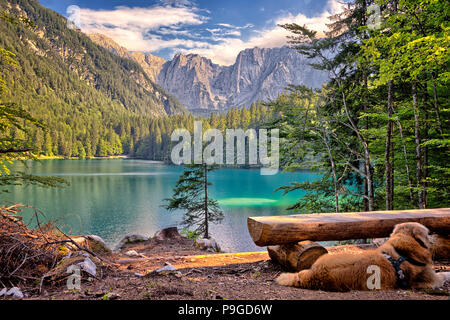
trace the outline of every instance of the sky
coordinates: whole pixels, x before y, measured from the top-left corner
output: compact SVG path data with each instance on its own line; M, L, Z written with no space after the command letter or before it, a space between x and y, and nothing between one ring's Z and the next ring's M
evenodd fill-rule
M290 23L305 24L322 35L330 15L341 11L341 5L335 0L166 0L40 0L41 4L71 19L84 33L101 33L111 38L119 44L131 51L140 51L157 55L169 60L177 53L196 53L211 59L214 63L225 65L233 64L239 52L247 48L259 47L270 48L286 45L288 32L277 24Z

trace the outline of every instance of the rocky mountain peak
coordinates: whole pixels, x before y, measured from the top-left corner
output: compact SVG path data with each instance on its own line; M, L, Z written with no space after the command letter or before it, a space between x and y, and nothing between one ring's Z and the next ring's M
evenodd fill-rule
M310 61L296 51L285 46L278 48L261 48L257 47L243 50L238 55L234 64L230 66L221 66L204 57L194 54L183 55L179 54L175 55L174 59L165 63L158 77L158 83L169 92L173 94L190 110L207 109L214 110L244 105L248 106L259 99L265 101L274 99L290 84L300 85L301 84L316 88L321 86L328 78L326 73L315 70L309 65Z
M170 62L154 55L137 52L131 53L105 36L91 35L91 39L123 57L128 57L139 63L150 78L156 82L167 91L177 97L185 107L192 111L203 110L223 110L235 106L249 105L258 100L267 101L275 99L289 84L304 85L315 88L319 87L329 78L325 72L316 70L309 65L310 61L305 57L287 46L276 48L264 48L256 47L243 50L237 56L234 64L229 66L222 66L214 63L209 59L194 53L185 54L177 53Z

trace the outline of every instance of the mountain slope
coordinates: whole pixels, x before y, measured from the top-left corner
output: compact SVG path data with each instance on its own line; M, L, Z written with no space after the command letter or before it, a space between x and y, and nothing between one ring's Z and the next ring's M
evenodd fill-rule
M26 45L27 49L33 51L43 60L51 61L57 68L68 69L72 72L81 80L86 82L97 90L107 95L110 99L117 100L128 110L138 114L154 116L160 116L180 111L183 109L180 103L151 80L138 64L134 61L119 57L93 42L83 33L67 28L67 23L65 18L58 14L41 6L36 0L13 0L9 1L1 0L0 5L13 14L25 16L31 20L37 27L33 30L27 30L19 26L17 30L9 30L9 37L15 38L14 42L19 42ZM3 32L8 32L4 28Z
M9 24L0 19L0 47L13 52L20 67L12 68L0 61L0 71L10 90L0 97L0 102L11 102L21 105L35 117L44 122L48 130L44 131L27 126L28 134L16 130L9 133L13 139L27 139L39 154L50 156L105 156L132 152L136 142L148 135L152 120L171 113L179 113L185 110L177 100L152 81L135 61L122 58L95 44L85 35L78 31L70 30L66 27L66 20L58 14L41 6L37 1L13 0L0 0L0 11L6 11L13 16L26 16L35 24L37 28L27 28L21 24Z
M177 54L174 59L164 64L158 76L158 83L164 88L180 99L188 109L192 110L201 109L214 109L219 110L231 105L232 101L227 99L226 93L215 88L214 84L219 81L227 81L225 78L219 79L224 73L224 67L215 64L210 60L195 54L191 54L187 55Z
M100 34L88 34L92 41L98 44L107 49L111 52L123 58L124 58L136 61L142 68L152 81L155 82L163 64L166 62L163 58L150 54L146 54L141 52L130 52L125 48L121 46L114 41L110 38L104 35Z
M146 73L166 90L175 96L191 111L210 110L222 110L241 105L251 106L250 104L259 100L264 101L274 100L290 84L298 85L302 84L314 88L320 87L328 78L326 73L314 69L308 64L312 62L294 50L287 47L275 48L257 48L247 49L239 53L234 64L230 66L223 66L215 64L209 59L196 54L176 54L171 61L164 62L164 59L152 55L139 52L130 52L116 43L111 39L103 35L94 34L90 36L93 41L119 56L132 59L139 63Z
M220 109L243 105L247 106L258 100L267 101L275 99L290 84L298 85L302 84L315 88L320 87L328 78L326 73L315 70L309 65L310 61L294 50L287 47L279 48L259 48L247 49L239 53L234 64L230 66L222 66L212 63L209 59L193 54L185 55L177 54L172 61L165 62L158 76L158 82L165 89L177 97L189 110L204 109Z

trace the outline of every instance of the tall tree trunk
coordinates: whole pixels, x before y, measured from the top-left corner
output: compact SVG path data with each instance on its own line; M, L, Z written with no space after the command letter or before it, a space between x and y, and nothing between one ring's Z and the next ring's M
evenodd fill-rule
M363 147L364 153L364 160L365 172L367 172L366 176L368 189L368 207L369 211L374 211L374 202L373 183L371 167L370 154L368 144L366 140L362 135L359 129L351 117L348 107L345 94L342 90L342 95L344 107L346 115L351 127L356 134L361 143ZM342 89L342 85L340 85L341 91Z
M321 118L319 118L319 119L321 130L319 133L320 136L327 149L327 151L332 171L334 188L335 200L335 210L337 214L339 211L339 197L338 182L337 178L335 160L332 153L332 149L329 143L327 134L326 134L325 130L325 126ZM317 102L316 105L315 110L316 108L316 114L319 115L319 102Z
M391 186L390 194L391 200L390 198L391 206L391 210L394 210L394 198L395 174L395 153L394 142L395 141L391 140L391 181L390 188ZM393 128L393 136L394 134L395 128Z
M426 145L424 148L424 164L423 173L424 181L423 188L424 186L423 192L423 196L424 208L427 208L428 196L427 192L428 184L427 180L428 172L428 148Z
M414 80L412 87L413 103L414 114L415 130L414 128L416 151L416 175L418 195L418 205L420 209L424 209L424 202L422 186L422 171L423 167L422 158L421 139L420 134L420 112L418 107L417 86L417 80Z
M365 177L363 180L364 197L365 196L363 199L363 211L369 211L368 200L368 185L367 180ZM364 75L364 81L363 86L364 84L363 99L363 107L364 113L367 113L367 73L365 70ZM367 131L369 127L369 117L365 116L365 122L364 126ZM364 167L364 173L367 178L367 169L365 165ZM364 7L366 7L366 3L364 0ZM366 10L363 11L366 12Z
M387 113L389 119L387 125L387 130L385 146L385 177L386 181L385 188L385 194L386 210L392 210L393 206L392 201L393 197L392 193L393 189L392 183L393 178L392 165L390 160L391 156L391 152L393 152L391 149L392 143L391 143L393 127L393 121L391 120L393 113L393 109L392 105L393 101L393 82L389 80L388 89Z
M413 190L411 177L410 172L408 161L407 151L403 133L403 130L401 124L399 120L397 120L397 124L399 129L402 145L405 162L405 169L407 174L407 178L409 190L409 195L412 207L415 207L415 203L413 194Z
M427 183L428 171L428 146L424 146L423 151L423 188L424 186L423 192L424 208L428 207L427 206L427 197L428 199L427 193L428 181ZM423 110L425 119L424 130L424 136L423 140L427 142L429 135L429 126L428 121L429 119L427 107L428 105L428 86L429 85L425 84L426 88L424 98Z
M372 173L370 165L370 155L368 145L366 141L364 140L363 144L364 150L364 160L365 170L367 173L366 177L367 181L368 189L368 207L369 211L373 211L374 209L374 198Z
M363 199L363 211L369 211L368 200L368 185L367 180L365 177L363 180L364 195L366 196ZM365 165L364 167L364 173L366 177L367 175L367 169Z
M207 187L208 183L207 178L207 166L208 165L204 164L204 191L205 195L204 200L205 222L205 232L204 236L207 240L209 237L209 233L208 208L208 192Z
M331 147L328 142L326 136L323 132L322 134L322 138L326 146L331 166L332 170L333 180L334 184L335 202L335 210L337 214L339 211L339 194L337 178L336 171L335 161L333 156L331 152Z
M368 159L365 159L364 172L363 187L364 191L363 206L364 211L371 211L369 203L371 198L373 200L373 185L371 181L372 174L370 166L370 162L368 167L366 164ZM367 92L368 94L368 71L364 67L363 72L363 108L365 114L368 110ZM361 24L363 26L367 26L368 17L368 13L367 9L368 5L368 1L364 0L362 3L362 12L363 12ZM369 117L366 116L365 119L364 127L367 131L369 128ZM369 32L363 32L363 38L365 41L369 36ZM370 188L369 185L369 180L370 182Z
M434 107L438 124L440 135L441 133L441 137L443 137L443 131L442 124L440 116L440 112L438 102L436 86L435 81L435 77L433 73L431 73L433 90Z

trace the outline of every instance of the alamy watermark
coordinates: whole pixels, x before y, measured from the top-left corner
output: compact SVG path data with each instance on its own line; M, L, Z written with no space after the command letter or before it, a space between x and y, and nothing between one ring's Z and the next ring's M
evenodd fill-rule
M375 265L369 265L366 272L370 275L367 280L366 283L368 289L371 290L377 290L381 289L381 271L379 266Z
M178 129L174 130L171 136L171 142L178 142L173 148L171 154L171 159L174 164L200 164L204 163L208 165L223 165L225 160L225 164L230 165L242 165L246 164L253 165L261 165L261 175L273 175L277 173L279 169L279 129L270 129L270 153L269 150L269 131L266 129L248 129L245 131L242 129L225 129L225 141L221 131L217 129L208 129L203 133L201 121L194 121L194 135L193 140L190 132L186 129ZM203 143L208 143L205 147Z
M81 288L81 270L80 266L76 265L70 265L67 269L66 273L69 273L70 275L67 279L66 285L69 290L78 290L78 292Z

